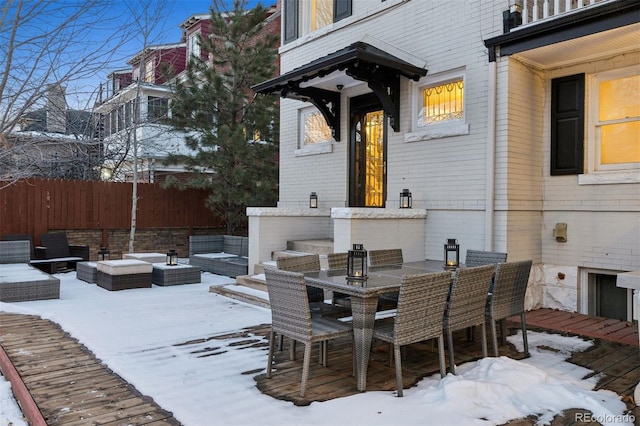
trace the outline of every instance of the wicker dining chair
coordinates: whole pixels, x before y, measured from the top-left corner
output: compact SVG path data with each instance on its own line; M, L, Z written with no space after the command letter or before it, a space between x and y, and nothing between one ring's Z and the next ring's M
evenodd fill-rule
M403 264L403 256L402 249L381 249L379 250L373 250L369 251L369 257L371 267L379 266L399 264Z
M340 252L338 253L327 253L328 269L331 270L346 270L348 262L348 252ZM350 298L347 294L336 292L332 292L332 303L339 306L350 307Z
M521 328L523 336L523 343L525 355L529 357L524 301L532 263L531 259L525 261L500 263L497 268L494 280L492 292L489 294L486 312L486 318L489 322L492 336L492 340L495 356L499 356L496 328L496 321L500 322L501 330L501 341L504 343L506 331L505 330L504 320L509 317L515 315L520 315L521 321Z
M351 316L351 308L347 307L330 304L324 302L324 290L307 285L306 290L309 304L312 314L326 316L335 318ZM308 255L292 256L280 257L276 259L277 269L292 272L306 272L319 271L321 268L318 254L310 254ZM282 350L284 345L283 336L280 334L279 341L278 350ZM292 342L291 357L293 360L295 348L295 342Z
M369 251L369 255L370 265L373 267L391 265L401 265L403 262L403 256L402 249L387 249L373 250ZM379 297L380 303L380 309L393 308L397 303L399 295L396 291L395 293L384 294Z
M454 354L452 332L481 324L482 338L482 346L483 356L487 357L487 349L485 315L486 304L494 268L493 264L475 267L458 269L454 276L445 310L443 321L444 329L447 335L447 342L449 354L450 372L455 374Z
M397 312L393 322L382 320L375 322L373 337L386 342L393 346L396 376L397 397L403 397L403 391L401 357L401 347L409 344L437 338L438 344L439 361L441 377L445 376L445 362L442 314L445 308L452 276L450 271L424 274L407 275L403 277L398 299Z
M275 340L275 334L286 336L292 340L302 342L305 346L300 394L301 398L305 394L309 371L312 347L315 342L321 342L320 360L325 367L327 363L327 341L348 336L353 336L353 330L350 324L320 316L312 316L307 298L305 278L302 273L267 268L265 272L268 293L271 307L272 323L269 338L269 350L266 377L271 379Z
M507 258L507 253L486 251L476 250L466 250L465 265L467 267L474 267L491 264L496 265L500 263L506 262Z
M321 269L319 255L317 254L310 254L308 255L279 257L276 259L277 269L293 272L305 272L318 271ZM307 287L308 298L310 303L324 302L324 292L322 289L311 287Z
M348 252L341 252L337 253L327 253L328 269L331 270L338 270L347 269L348 257Z

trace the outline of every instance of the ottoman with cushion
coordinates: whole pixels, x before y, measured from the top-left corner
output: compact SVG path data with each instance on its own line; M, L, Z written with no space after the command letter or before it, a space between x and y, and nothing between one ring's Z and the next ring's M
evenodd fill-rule
M190 265L180 264L171 266L164 263L153 263L152 281L153 283L160 286L167 286L184 284L201 283L201 272L199 267Z
M76 271L77 279L82 280L89 283L96 283L97 279L97 262L80 262L76 264Z
M133 259L116 260L102 261L97 262L97 285L111 291L138 288L148 288L152 287L152 264L144 261Z

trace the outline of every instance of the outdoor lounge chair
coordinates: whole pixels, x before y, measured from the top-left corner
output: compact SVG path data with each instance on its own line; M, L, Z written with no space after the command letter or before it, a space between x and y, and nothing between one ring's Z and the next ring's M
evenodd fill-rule
M56 232L54 233L46 233L41 235L42 246L35 247L36 259L31 264L48 273L55 273L58 264L65 263L67 267L75 270L77 262L85 261L89 261L89 246L85 245L70 245L68 242L66 232Z
M198 266L203 271L210 272L215 274L228 276L234 278L241 275L246 275L248 271L248 237L225 235L196 235L189 237L189 264L193 266Z
M17 302L50 299L58 299L60 294L60 280L29 265L30 259L29 241L17 240L15 241L0 241L0 302Z
M272 324L269 339L269 348L266 377L271 378L276 333L287 337L294 341L302 342L305 346L301 384L300 396L304 397L309 372L311 353L313 343L321 342L320 360L323 365L327 366L327 350L326 341L353 335L353 330L350 324L320 316L312 316L308 301L305 279L302 273L279 270L268 268L265 272L267 287L271 306Z
M496 329L496 321L499 321L501 326L501 342L504 343L505 337L505 330L504 319L514 315L520 315L521 319L521 326L523 337L523 343L525 355L529 357L528 342L527 337L524 301L532 263L531 259L526 261L500 263L497 268L492 290L488 297L488 302L486 312L486 318L489 322L492 335L492 340L495 356L499 356Z
M451 281L451 271L436 273L409 275L403 277L400 289L396 315L392 323L385 320L377 321L374 328L373 337L392 344L395 363L397 393L398 397L403 397L403 390L401 356L401 346L436 338L438 339L439 362L441 377L445 377L445 361L442 313L445 307Z
M481 325L482 335L482 345L483 357L487 356L485 313L488 293L494 271L494 265L486 265L477 267L457 269L450 290L443 321L444 329L447 335L450 369L451 373L455 374L454 354L452 332L472 326Z

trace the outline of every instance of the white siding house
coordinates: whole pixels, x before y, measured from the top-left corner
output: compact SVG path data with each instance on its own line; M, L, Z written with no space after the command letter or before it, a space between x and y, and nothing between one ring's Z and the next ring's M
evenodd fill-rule
M280 144L280 188L278 208L249 208L250 269L294 239L333 239L335 252L347 250L354 243L363 243L367 249L402 247L405 260L443 259L443 245L449 237L459 241L463 260L467 248L507 252L509 261L532 259L535 266L530 278L529 307L549 307L605 316L632 317L632 294L615 286L615 274L640 269L640 80L640 0L512 0L508 1L368 0L283 0L281 76L254 86L257 93L281 95ZM404 188L412 192L413 208L399 209L399 194ZM319 209L309 209L309 193L318 193Z

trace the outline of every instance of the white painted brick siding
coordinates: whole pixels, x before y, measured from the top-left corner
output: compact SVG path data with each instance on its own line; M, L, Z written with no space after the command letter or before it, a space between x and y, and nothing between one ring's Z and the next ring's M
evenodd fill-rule
M405 143L405 133L414 132L414 83L401 78L400 133L388 128L387 165L388 208L397 208L400 189L410 188L415 208L427 209L428 214L420 231L424 233L424 256L442 260L444 240L456 237L461 244L461 256L468 249L485 249L490 240L495 251L507 251L510 260L534 259L535 271L529 302L531 306L545 306L578 309L577 295L587 289L579 279L581 268L595 268L611 271L640 270L640 184L578 185L578 176L549 176L551 79L578 73L593 73L640 63L640 51L596 61L585 61L546 71L524 64L517 55L499 58L496 64L495 170L487 172L489 135L490 78L494 64L490 64L483 40L502 34L502 12L508 5L507 1L439 0L385 1L353 0L353 16L281 48L281 69L284 73L366 37L373 37L424 61L429 72L426 78L453 70L462 70L465 80L465 119L469 127L469 134ZM310 191L317 191L321 208L348 206L348 98L368 92L366 85L343 89L341 109L341 141L334 142L330 153L295 157L298 146L298 109L309 105L286 99L282 100L280 127L280 185L279 208L307 207ZM270 233L289 233L289 217L279 220L268 218ZM557 222L568 223L568 242L557 243L551 233ZM377 247L393 240L384 230L377 234L373 228L370 244ZM487 205L487 184L493 176L495 197L493 206ZM492 235L487 236L487 210L494 207ZM564 282L557 282L552 272L563 270L569 275Z

